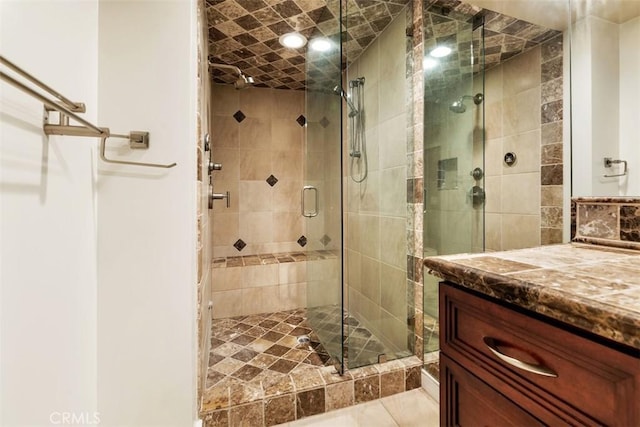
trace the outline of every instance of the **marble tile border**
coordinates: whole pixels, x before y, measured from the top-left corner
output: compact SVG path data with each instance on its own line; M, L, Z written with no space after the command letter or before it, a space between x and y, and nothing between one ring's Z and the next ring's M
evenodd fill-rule
M292 421L313 415L338 409L421 387L421 373L422 361L414 356L406 358L350 370L342 376L337 375L333 367L325 367L317 369L310 369L309 373L319 371L319 375L290 376L294 390L290 389L238 405L224 406L225 396L221 396L216 401L204 402L201 415L204 421L204 427L226 427L238 425L269 426ZM315 379L311 382L307 381L310 377ZM228 403L229 394L225 398Z
M541 157L540 162L541 190L541 204L540 241L542 245L561 243L563 230L563 196L563 136L562 132L563 120L563 90L563 34L559 35L541 44Z
M573 198L571 205L571 231L572 241L632 249L640 249L640 198L616 197L590 197L588 198Z
M412 1L407 10L407 34L406 59L407 93L406 97L407 105L407 247L407 268L408 312L410 316L408 323L412 327L408 338L414 355L422 361L424 357L423 300L422 260L423 256L423 190L424 162L423 158L424 100L423 60L424 48L423 23L423 5L421 1Z
M252 255L240 256L217 257L212 260L212 268L240 267L262 265L309 261L329 259L335 259L338 255L337 251L323 250L317 251L307 251L279 253L265 253Z

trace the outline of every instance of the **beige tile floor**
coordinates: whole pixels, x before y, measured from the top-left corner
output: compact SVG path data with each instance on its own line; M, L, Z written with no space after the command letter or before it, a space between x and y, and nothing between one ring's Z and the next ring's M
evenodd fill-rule
M433 427L439 426L439 416L438 405L421 387L414 390L394 395L373 401L287 423L279 425L283 427Z

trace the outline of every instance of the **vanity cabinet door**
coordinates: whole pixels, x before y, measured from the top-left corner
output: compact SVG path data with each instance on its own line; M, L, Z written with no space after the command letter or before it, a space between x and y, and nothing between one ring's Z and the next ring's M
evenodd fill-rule
M440 363L441 383L441 394L440 398L441 406L440 420L442 426L459 426L463 427L486 426L524 426L533 427L546 425L524 410L491 387L470 373L445 355L441 355Z
M519 407L548 425L579 425L640 426L640 357L634 356L632 350L624 352L565 329L558 323L551 322L522 310L517 310L495 300L479 296L456 286L442 283L440 289L441 332L440 337L441 352ZM464 405L457 408L462 414L467 410Z

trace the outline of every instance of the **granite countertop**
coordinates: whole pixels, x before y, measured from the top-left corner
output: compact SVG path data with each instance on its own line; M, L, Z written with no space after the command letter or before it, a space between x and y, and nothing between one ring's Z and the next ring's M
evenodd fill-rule
M576 243L500 252L429 257L424 259L424 265L434 275L462 286L560 321L640 350L640 251Z

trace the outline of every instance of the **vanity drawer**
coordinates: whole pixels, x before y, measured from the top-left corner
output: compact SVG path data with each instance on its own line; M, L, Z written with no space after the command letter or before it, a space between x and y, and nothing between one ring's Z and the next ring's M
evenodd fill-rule
M559 417L569 424L590 425L640 425L640 359L568 331L544 321L448 284L443 282L440 287L441 339L441 351L472 373L544 421ZM533 396L544 412L525 407Z

